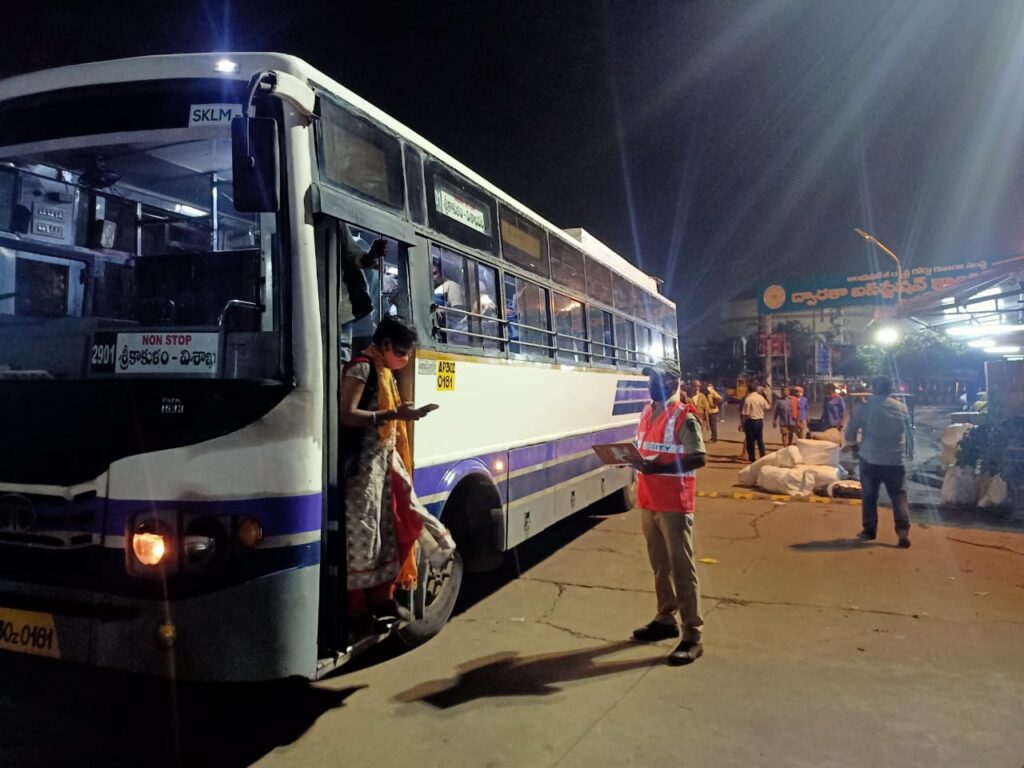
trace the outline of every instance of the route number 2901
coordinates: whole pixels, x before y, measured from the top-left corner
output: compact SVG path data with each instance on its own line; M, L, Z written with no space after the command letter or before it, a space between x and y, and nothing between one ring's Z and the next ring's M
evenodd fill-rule
M91 363L92 366L112 366L116 358L116 346L112 343L102 343L100 344L94 344L92 348Z

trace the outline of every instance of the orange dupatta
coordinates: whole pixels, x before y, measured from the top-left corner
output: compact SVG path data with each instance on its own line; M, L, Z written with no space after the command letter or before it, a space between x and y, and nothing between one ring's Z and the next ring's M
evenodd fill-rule
M414 589L418 580L417 555L416 542L422 531L422 523L410 502L410 490L393 470L390 474L392 486L392 512L394 516L400 563L399 573L395 581L397 586L404 589ZM372 344L361 353L369 358L375 368L378 379L378 406L381 410L396 411L401 403L401 398L393 372L386 366L382 352ZM411 477L412 461L406 421L396 419L383 421L378 427L379 436L383 445L394 450Z

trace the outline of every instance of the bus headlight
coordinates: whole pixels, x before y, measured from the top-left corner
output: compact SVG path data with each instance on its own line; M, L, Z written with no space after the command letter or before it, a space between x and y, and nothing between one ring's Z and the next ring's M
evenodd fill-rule
M147 522L138 526L131 538L132 550L138 563L145 566L154 567L159 565L164 561L169 549L169 543L165 534L154 522Z
M211 560L216 556L217 547L215 537L199 535L186 535L184 539L184 545L186 557L189 563L195 564Z
M187 567L198 569L206 569L217 563L226 552L224 544L226 534L224 529L218 521L212 518L199 516L192 519L186 524L182 544L183 548L184 562Z

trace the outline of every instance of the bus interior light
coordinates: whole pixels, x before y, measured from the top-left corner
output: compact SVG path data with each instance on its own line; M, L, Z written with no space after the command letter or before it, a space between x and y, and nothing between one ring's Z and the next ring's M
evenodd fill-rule
M218 72L228 74L236 74L239 70L239 64L229 59L224 58L217 61L215 65L215 70Z

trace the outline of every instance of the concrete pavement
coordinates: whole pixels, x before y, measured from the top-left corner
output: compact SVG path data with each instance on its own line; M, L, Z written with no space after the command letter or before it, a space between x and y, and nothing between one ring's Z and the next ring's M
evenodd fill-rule
M652 618L653 592L637 513L569 523L546 538L565 545L540 555L516 578L458 616L437 640L403 656L345 674L319 687L355 691L338 710L325 712L297 742L269 753L260 766L308 765L585 766L603 765L770 766L1020 766L1024 761L1020 706L1024 694L1024 535L1017 531L915 526L912 550L898 550L884 510L879 541L864 546L851 539L859 527L859 507L702 498L696 527L698 556L718 561L699 566L706 622L706 655L690 667L670 668L662 662L673 644L637 645L627 642L631 629ZM726 459L739 445L718 443L700 481L702 489L728 491L738 469Z

